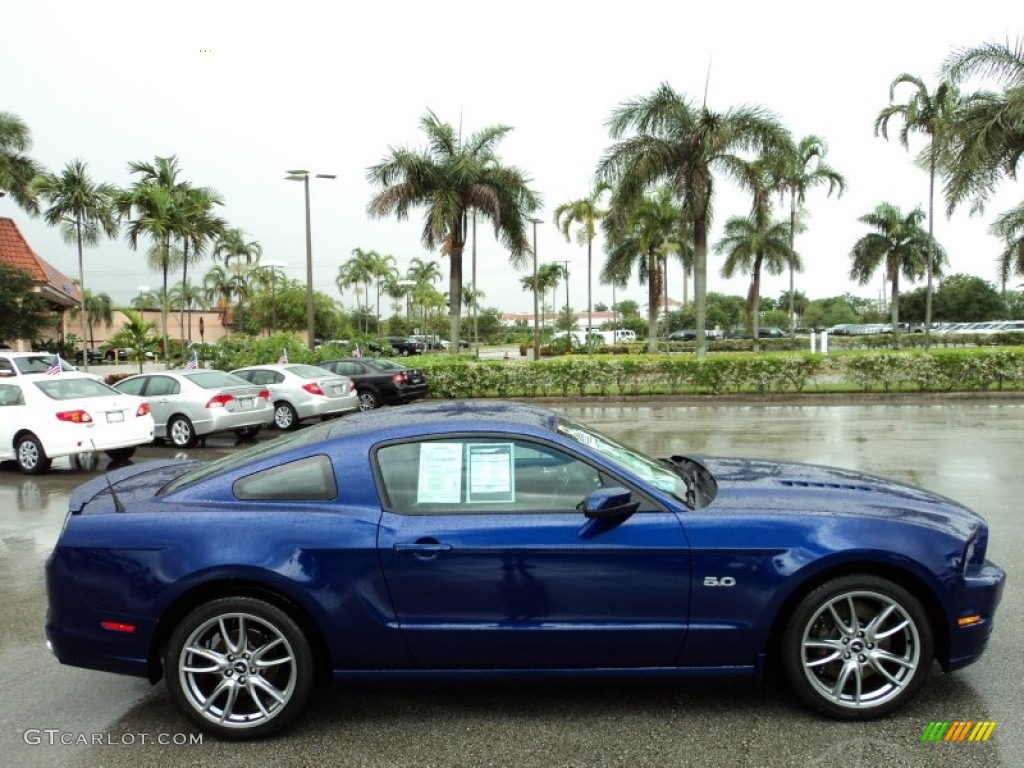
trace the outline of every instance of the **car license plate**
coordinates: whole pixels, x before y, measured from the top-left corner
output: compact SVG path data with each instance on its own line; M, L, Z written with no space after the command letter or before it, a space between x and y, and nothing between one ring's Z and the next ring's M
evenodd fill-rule
M124 416L123 412L119 411L111 411L106 414L108 424L109 423L124 422Z
M333 393L336 395L340 395L344 394L345 388L343 384L339 386L333 386Z
M252 407L252 398L239 398L238 402L240 408L244 409Z

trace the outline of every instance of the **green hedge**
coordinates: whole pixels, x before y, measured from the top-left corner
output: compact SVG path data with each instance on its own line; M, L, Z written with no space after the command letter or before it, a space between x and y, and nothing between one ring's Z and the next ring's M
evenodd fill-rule
M693 357L676 355L566 356L538 362L449 360L442 357L425 358L416 363L426 371L433 398L569 396L665 394L794 393L809 391L973 391L993 389L1018 389L1024 387L1024 349L975 349L896 352L856 352L837 355L771 353L754 356L747 354L715 354L700 362Z

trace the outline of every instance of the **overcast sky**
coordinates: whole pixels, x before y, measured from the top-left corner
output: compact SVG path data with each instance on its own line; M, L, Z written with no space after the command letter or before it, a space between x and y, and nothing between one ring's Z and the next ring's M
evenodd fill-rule
M127 162L177 154L186 179L222 193L225 217L263 245L264 259L286 263L289 276L305 280L305 246L302 184L284 180L286 168L336 174L338 179L310 181L315 286L337 298L336 269L358 247L393 255L403 272L413 257L437 259L447 277L448 261L421 246L422 215L404 221L368 219L364 210L374 191L366 181L366 168L382 160L390 146L422 147L419 119L429 109L469 133L499 122L515 128L498 147L504 162L522 167L545 202L537 235L539 261L570 260L570 301L576 310L586 309L586 249L565 241L551 222L555 206L587 194L601 153L611 144L605 120L621 101L652 92L662 82L699 101L708 82L708 105L718 112L743 103L773 110L797 138L813 133L829 142L828 161L848 179L848 192L838 201L819 189L809 194L809 229L796 240L806 267L796 286L813 299L849 292L877 299L882 276L864 288L848 281L850 247L866 230L856 219L885 200L908 210L927 203L927 178L897 141L873 137L873 120L888 101L889 83L902 71L921 76L933 88L941 62L955 49L1020 35L1020 4L977 0L948 13L944 5L914 0L833 4L805 2L629 3L410 1L384 3L184 1L172 3L34 0L5 6L0 61L0 109L20 116L32 130L35 157L53 171L81 157L96 180L128 185ZM995 282L999 242L986 232L991 219L1021 200L1021 183L1004 182L984 217L936 218L936 235L950 253L950 272L968 272ZM126 302L143 286L159 287L160 277L119 239L86 252L86 286ZM489 230L478 235L478 286L486 295L481 304L509 311L532 311L532 300ZM0 215L14 218L38 254L73 277L77 272L75 252L39 219L30 219L7 198L0 200ZM716 200L713 244L728 217L748 213L749 199L723 182ZM709 290L745 294L748 277L726 281L717 274L723 257L709 256ZM597 284L601 248L595 247L594 302L611 302L611 289ZM761 294L775 297L789 286L786 277L766 277ZM675 266L669 272L669 296L682 299L682 272ZM624 295L642 302L647 292L633 280Z

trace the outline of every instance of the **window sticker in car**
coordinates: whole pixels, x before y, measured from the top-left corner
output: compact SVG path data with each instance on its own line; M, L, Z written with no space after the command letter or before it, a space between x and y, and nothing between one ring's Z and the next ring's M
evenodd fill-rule
M417 503L459 503L461 499L463 443L425 443L420 446L418 483L417 490Z
M468 476L467 503L504 502L511 503L515 501L514 486L512 480L514 461L514 447L512 443L467 444L468 465L469 471Z

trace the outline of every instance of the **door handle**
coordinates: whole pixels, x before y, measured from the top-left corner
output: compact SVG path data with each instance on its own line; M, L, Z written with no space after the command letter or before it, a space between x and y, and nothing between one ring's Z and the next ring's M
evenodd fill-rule
M393 545L394 552L402 553L427 554L435 554L452 550L452 545L439 542L435 540L422 541L403 543L397 543Z

